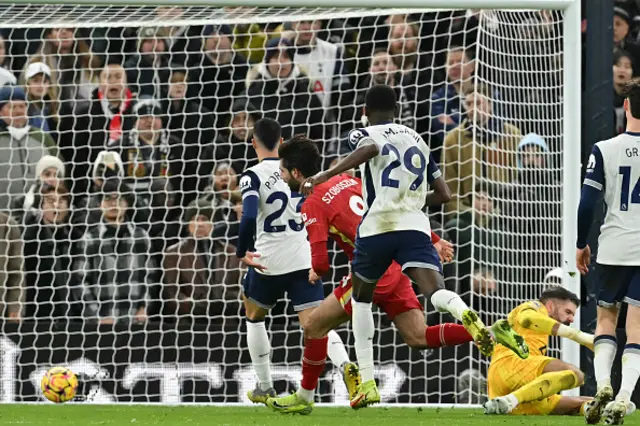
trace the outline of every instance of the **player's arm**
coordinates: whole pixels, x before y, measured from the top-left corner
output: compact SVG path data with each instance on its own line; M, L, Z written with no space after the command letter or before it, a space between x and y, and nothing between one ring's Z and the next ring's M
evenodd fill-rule
M530 330L549 335L564 337L572 340L582 345L589 347L593 347L594 335L586 333L563 324L557 321L532 307L524 309L517 314L515 321L522 327Z
M380 150L374 139L370 137L366 130L362 129L358 129L350 132L349 137L349 142L351 146L355 148L349 155L339 162L333 167L328 170L319 173L312 177L305 180L301 186L301 190L305 196L311 193L314 186L321 183L325 182L332 177L339 174L355 168L378 155Z
M260 265L252 260L259 255L247 251L252 247L256 231L256 222L258 213L259 193L260 182L257 176L253 171L250 170L245 172L240 181L240 187L242 195L243 205L243 211L240 223L238 238L238 244L236 250L236 254L246 265L254 267L261 270L265 269L264 266Z
M605 187L604 160L598 145L594 145L588 163L584 182L582 187L577 219L578 225L578 236L576 244L576 266L580 273L584 275L587 273L591 255L587 240L590 228L592 224L595 209L599 198Z
M451 200L451 192L442 175L442 173L430 154L427 166L427 181L433 190L428 193L426 199L426 206L438 206Z
M301 211L307 232L311 248L312 264L312 269L319 278L329 272L330 266L329 256L327 248L327 242L329 238L329 222L326 215L325 208L314 203L313 200L308 200L303 203Z

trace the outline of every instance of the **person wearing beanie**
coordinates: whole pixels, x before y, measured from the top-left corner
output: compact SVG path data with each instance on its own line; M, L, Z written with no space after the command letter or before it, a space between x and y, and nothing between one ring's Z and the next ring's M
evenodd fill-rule
M632 17L626 8L619 6L614 6L613 29L613 47L627 52L633 59L634 63L640 63L640 45L631 39L630 33L630 29L632 21Z
M12 198L23 195L27 192L36 173L36 165L45 155L58 156L58 150L51 136L28 124L26 94L22 88L14 86L5 86L0 89L0 157L11 160L0 165L0 210L9 211Z
M12 202L12 213L19 223L22 223L24 212L29 211L33 206L37 188L42 184L46 184L54 188L63 183L66 175L64 163L57 157L49 155L44 155L38 162L35 167L35 182L31 184L27 192L23 195L17 196Z
M25 79L23 83L27 95L29 122L31 126L42 129L43 131L51 133L51 131L56 129L58 121L58 116L59 102L56 91L51 84L51 70L48 65L42 62L33 62L27 66L25 73L23 75ZM52 133L52 137L57 138Z
M279 122L282 127L282 136L285 140L296 134L307 134L310 139L320 142L324 136L323 109L319 98L313 93L310 81L295 62L296 50L291 40L280 38L269 40L266 47L264 62L257 66L256 74L247 91L248 101L258 109L263 111L263 118L270 118ZM325 152L321 147L320 151Z
M151 250L151 244L148 233L131 221L127 212L133 206L132 190L120 180L108 179L99 192L101 220L90 226L78 243L78 255L72 269L78 285L71 289L71 294L77 314L87 320L94 320L104 324L143 322L147 320L148 294L156 289L160 275ZM113 266L105 270L104 264Z
M161 99L166 97L171 69L167 52L167 46L165 40L165 34L162 29L147 27L141 27L138 32L138 53L125 62L125 67L130 88L139 95L145 95Z
M209 317L218 317L222 315L235 315L239 310L239 261L232 255L236 247L223 243L224 239L212 238L214 230L213 218L215 213L211 199L201 198L190 203L186 210L183 222L187 230L187 237L180 242L168 248L164 256L163 265L165 271L163 292L162 297L164 301L165 314L182 321L208 321Z

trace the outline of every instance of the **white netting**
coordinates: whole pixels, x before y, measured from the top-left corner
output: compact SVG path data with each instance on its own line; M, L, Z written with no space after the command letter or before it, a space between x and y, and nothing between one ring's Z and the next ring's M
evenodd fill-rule
M344 135L359 124L365 91L374 83L386 83L397 89L400 107L398 120L421 133L429 143L457 200L432 213L434 230L456 244L457 261L445 267L446 282L491 321L506 314L518 303L538 295L548 272L560 265L560 213L562 17L560 12L280 8L24 6L2 8L2 42L0 46L0 110L0 207L9 214L2 219L4 311L8 318L0 342L0 390L3 402L40 400L37 384L43 370L54 364L65 364L81 376L81 394L94 401L167 402L246 402L246 391L254 385L239 298L243 269L235 255L241 202L237 190L238 175L257 161L249 142L252 124L261 116L276 118L283 126L285 139L302 131L317 141L328 164L349 151ZM421 352L407 348L387 318L378 315L377 371L384 403L477 403L485 394L486 363L470 345ZM296 316L287 304L277 305L269 319L277 391L283 392L296 385L300 376L301 338ZM319 388L320 402L346 403L347 397L338 372L329 366ZM333 270L324 283L327 295L347 271L346 258L331 245ZM292 47L265 60L265 45L277 37L290 38ZM187 226L193 214L211 215L210 227L194 229ZM450 319L425 308L429 324ZM125 216L117 206L124 200L131 207ZM346 328L339 329L345 342L352 341ZM191 238L195 232L212 238ZM115 219L127 226L110 226Z

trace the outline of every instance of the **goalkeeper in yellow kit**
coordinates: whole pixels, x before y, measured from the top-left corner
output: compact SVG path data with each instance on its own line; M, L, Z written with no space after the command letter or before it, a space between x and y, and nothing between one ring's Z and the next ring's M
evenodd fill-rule
M500 414L541 415L554 414L577 415L583 414L585 406L592 398L560 396L559 392L580 386L584 380L584 374L576 367L558 359L546 356L548 337L552 335L568 338L593 350L594 336L570 327L580 303L578 297L573 293L561 287L551 287L543 292L540 300L523 303L510 312L508 320L514 331L521 335L529 346L529 358L521 359L510 350L500 344L496 346L488 372L488 387L490 400L484 404L485 414Z

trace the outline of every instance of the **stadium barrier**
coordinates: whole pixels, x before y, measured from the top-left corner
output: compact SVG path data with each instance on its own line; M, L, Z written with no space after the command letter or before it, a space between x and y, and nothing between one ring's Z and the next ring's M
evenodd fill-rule
M88 403L158 403L169 404L192 403L249 403L245 393L255 385L248 351L239 349L246 347L244 331L197 326L167 328L157 324L121 328L108 326L25 322L21 324L3 323L0 341L0 400L5 403L43 401L38 385L45 371L55 365L66 365L79 376L80 382L77 401ZM376 370L383 402L423 404L436 401L425 401L424 394L432 395L441 403L456 403L456 372L464 369L457 360L468 357L469 345L428 351L415 351L400 343L398 333L389 327L380 333L377 358L396 361L377 365ZM273 372L278 393L287 393L294 389L301 376L299 341L302 337L299 327L282 328L273 334ZM319 385L320 402L348 405L348 400L340 373L329 364Z

